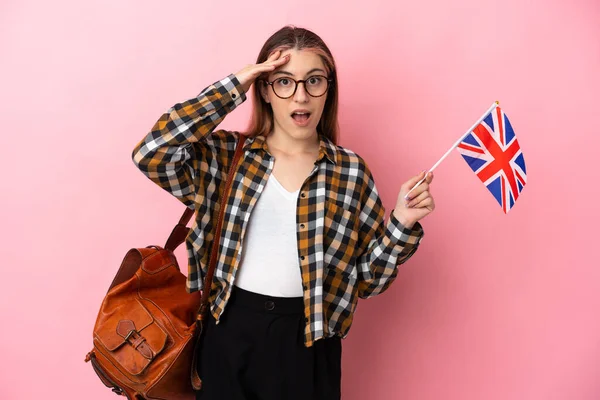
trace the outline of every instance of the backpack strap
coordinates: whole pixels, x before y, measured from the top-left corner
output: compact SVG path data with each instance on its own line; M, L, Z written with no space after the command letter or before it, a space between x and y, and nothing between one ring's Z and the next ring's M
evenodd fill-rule
M186 226L189 221L194 214L194 210L187 207L180 219L169 236L164 247L167 250L174 252L177 247L184 242L188 234L190 229Z
M230 192L236 167L239 159L242 153L243 146L246 136L239 134L239 138L233 160L229 169L226 185L219 200L220 208L213 242L211 252L208 271L205 277L200 306L197 316L196 325L196 341L194 346L191 370L191 377L192 385L195 390L200 390L202 383L197 370L197 355L200 344L200 340L204 325L204 322L207 317L209 310L208 300L217 259L220 237L226 206L226 201ZM182 221L186 214L183 214Z

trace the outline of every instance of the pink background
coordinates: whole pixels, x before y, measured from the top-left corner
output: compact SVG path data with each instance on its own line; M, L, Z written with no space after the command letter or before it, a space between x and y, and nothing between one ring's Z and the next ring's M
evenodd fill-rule
M596 243L599 218L596 161L600 129L597 94L600 88L600 4L596 1L406 1L330 2L232 1L228 2L100 1L2 1L0 12L3 165L8 168L2 190L3 273L0 308L0 399L64 398L114 399L83 359L92 344L92 329L100 303L127 249L163 243L184 207L144 177L129 158L133 148L171 104L193 97L207 85L253 62L266 37L288 22L314 30L330 45L340 69L342 145L362 154L372 169L387 211L394 207L400 184L422 169L431 167L462 133L497 99L510 118L525 154L529 182L513 210L506 216L456 151L436 170L432 190L438 208L422 222L427 234L418 253L403 267L395 284L383 295L360 303L351 333L343 345L343 399L600 399L600 277ZM222 127L244 129L251 108L249 100L226 119ZM183 245L176 251L183 270L187 265Z

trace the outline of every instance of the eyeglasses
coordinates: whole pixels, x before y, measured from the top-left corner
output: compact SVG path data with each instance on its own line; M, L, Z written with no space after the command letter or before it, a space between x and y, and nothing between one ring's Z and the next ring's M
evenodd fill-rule
M264 80L264 82L271 86L275 94L282 99L291 98L295 93L299 83L303 83L306 91L311 97L319 97L324 95L327 91L333 79L328 78L322 75L314 75L302 80L297 80L287 77L283 77L276 79L271 82Z

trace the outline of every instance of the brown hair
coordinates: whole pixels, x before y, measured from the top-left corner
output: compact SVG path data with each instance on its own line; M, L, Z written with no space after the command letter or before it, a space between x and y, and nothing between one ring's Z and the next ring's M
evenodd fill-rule
M322 39L317 35L309 30L291 25L287 25L276 32L265 42L257 57L256 64L266 61L270 54L278 50L296 49L301 50L306 49L314 52L320 56L332 81L328 90L327 97L322 115L317 128L317 132L329 138L333 143L337 145L339 128L337 119L338 109L338 91L336 67L332 54ZM252 114L246 134L252 137L259 135L267 136L273 128L273 113L270 105L266 103L260 94L260 84L266 84L260 80L267 78L268 73L263 73L253 84L252 96L253 104Z

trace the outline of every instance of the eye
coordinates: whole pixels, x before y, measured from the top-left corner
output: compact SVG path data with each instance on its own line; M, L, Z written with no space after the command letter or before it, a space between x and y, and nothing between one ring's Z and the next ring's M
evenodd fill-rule
M277 80L277 84L281 86L288 86L290 84L290 80L287 78L281 78Z
M318 76L312 76L308 78L307 81L310 85L317 85L321 83L322 81L322 77Z

